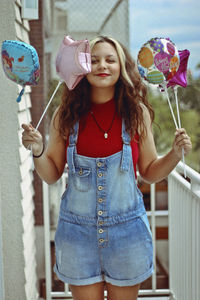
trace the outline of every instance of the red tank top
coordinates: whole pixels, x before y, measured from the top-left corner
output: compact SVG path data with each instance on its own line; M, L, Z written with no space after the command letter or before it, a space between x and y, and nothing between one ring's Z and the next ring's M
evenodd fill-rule
M102 104L91 103L91 110L96 120L96 123L90 112L85 116L80 119L79 126L79 131L77 145L77 153L84 156L91 157L106 157L122 150L123 143L121 135L122 123L121 117L116 114L115 103L113 98L107 102ZM139 137L137 133L131 142L133 164L136 175L136 167L138 159L139 154L139 150L138 143ZM108 135L107 140L104 136L104 133L99 127L100 126L105 132L111 127L112 128L108 131ZM67 140L67 148L69 143L69 140ZM97 123L100 125L98 127Z

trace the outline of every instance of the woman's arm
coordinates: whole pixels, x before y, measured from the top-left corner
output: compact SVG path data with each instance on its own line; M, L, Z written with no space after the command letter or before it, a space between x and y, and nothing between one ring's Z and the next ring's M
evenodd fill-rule
M39 158L34 158L34 162L35 168L40 178L47 182L49 184L55 183L62 175L66 163L65 152L66 142L60 135L58 130L59 122L59 116L57 112L58 108L54 114L51 121L49 133L49 140L47 145L42 156L38 157ZM33 128L31 124L27 125L23 123L22 127L24 130L22 138L23 145L27 148L31 144L33 155L38 155L42 152L43 146L43 140L41 135L38 131Z
M184 148L184 153L187 154L192 148L191 142L184 129L180 129L176 130L175 137L172 148L166 155L161 158L158 158L153 136L152 132L151 121L149 113L147 108L142 106L143 108L143 115L145 122L146 130L146 134L143 140L139 144L139 156L138 165L139 171L141 175L147 182L151 183L160 181L166 177L174 168L181 159L182 157L182 148Z

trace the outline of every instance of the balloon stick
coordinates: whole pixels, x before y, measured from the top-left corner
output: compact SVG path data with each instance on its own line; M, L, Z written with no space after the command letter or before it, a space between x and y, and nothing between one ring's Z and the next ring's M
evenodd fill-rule
M36 127L36 131L38 129L39 125L40 125L43 118L47 110L55 95L59 87L62 83L62 81L59 81L57 86L52 95L47 105L46 106L44 111ZM29 118L27 104L25 99L26 110L27 116L27 121L29 121ZM26 148L30 150L31 150L31 154L32 152L32 145L31 145ZM32 170L34 170L34 163L32 158Z
M176 102L177 115L178 119L179 128L181 128L180 114L179 111L178 99L177 94L177 86L176 86L173 88Z
M59 87L62 83L62 81L59 81L57 86L52 95L47 105L46 106L46 107L41 117L40 118L40 119L36 127L36 131L40 125L43 118L46 112L54 97Z
M180 118L179 107L178 102L177 89L178 87L176 86L173 88L176 102L177 115L178 119L179 128L181 128L181 123ZM184 152L184 148L182 148L182 158L184 170L184 176L186 179L186 170L185 163Z
M168 93L166 85L163 85L164 90L166 94L168 102L170 109L173 119L176 129L178 129L178 127L174 113L172 108Z

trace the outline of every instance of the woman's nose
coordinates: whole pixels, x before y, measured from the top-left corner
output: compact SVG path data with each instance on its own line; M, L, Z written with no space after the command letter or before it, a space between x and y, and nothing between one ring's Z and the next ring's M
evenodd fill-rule
M101 59L99 62L98 67L100 69L105 69L106 68L106 64L105 60Z

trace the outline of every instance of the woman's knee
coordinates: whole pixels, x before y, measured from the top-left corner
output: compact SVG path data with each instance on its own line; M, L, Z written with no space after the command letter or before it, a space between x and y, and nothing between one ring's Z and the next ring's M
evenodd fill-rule
M107 283L106 285L108 296L107 300L125 300L123 299L130 300L137 300L140 284L139 284L132 286L127 286L121 287L117 286Z
M104 283L102 282L98 283L95 283L95 284L79 286L73 285L69 285L74 300L103 300L104 298Z

